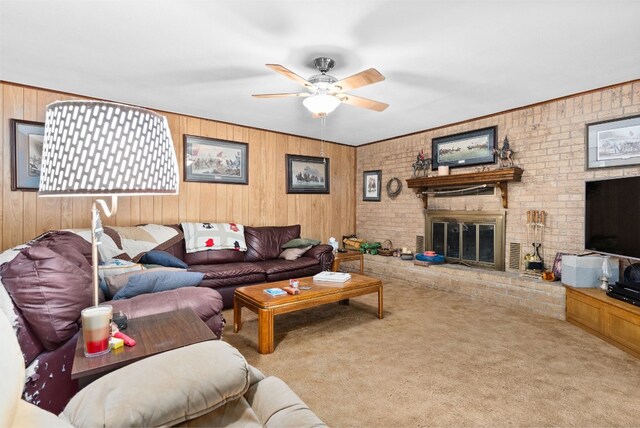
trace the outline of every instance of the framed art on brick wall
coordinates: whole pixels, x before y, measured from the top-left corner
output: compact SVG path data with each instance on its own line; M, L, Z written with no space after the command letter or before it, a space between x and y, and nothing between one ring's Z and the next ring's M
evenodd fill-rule
M374 170L372 171L363 171L363 201L381 201L381 170Z
M640 164L640 115L586 124L587 169L611 167L616 167Z
M11 177L11 190L36 191L39 189L42 157L42 152L44 133L44 123L14 119L10 119L10 126Z
M494 149L496 149L496 136L497 128L495 126L478 130L432 139L432 170L437 170L439 166L448 166L451 168L474 165L495 163L496 161Z
M248 144L190 135L184 135L184 180L190 182L220 183L231 184L248 184Z

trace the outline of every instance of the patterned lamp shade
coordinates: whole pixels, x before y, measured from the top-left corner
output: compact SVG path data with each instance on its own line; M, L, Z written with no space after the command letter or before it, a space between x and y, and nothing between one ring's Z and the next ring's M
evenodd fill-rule
M47 106L39 195L44 196L156 195L178 193L179 173L174 147L166 118L146 109L113 103L90 101L64 101L53 103Z

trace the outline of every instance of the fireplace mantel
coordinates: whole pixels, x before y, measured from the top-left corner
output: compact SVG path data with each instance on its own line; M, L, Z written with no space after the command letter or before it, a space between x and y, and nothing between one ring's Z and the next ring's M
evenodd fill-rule
M488 171L428 177L417 177L406 180L409 188L415 189L417 193L421 194L423 200L424 208L427 209L428 205L428 194L423 193L429 189L437 188L442 189L463 186L470 186L486 184L489 185L494 185L500 188L502 193L502 202L503 208L508 208L508 200L507 183L512 182L520 182L523 171L520 167L512 167L510 168L500 168Z

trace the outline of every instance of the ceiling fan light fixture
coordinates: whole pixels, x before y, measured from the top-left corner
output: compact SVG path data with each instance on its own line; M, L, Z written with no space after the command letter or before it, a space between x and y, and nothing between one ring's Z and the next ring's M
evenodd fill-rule
M318 94L308 97L303 100L303 105L312 113L320 116L327 115L335 110L341 102L337 97L331 95L325 94Z

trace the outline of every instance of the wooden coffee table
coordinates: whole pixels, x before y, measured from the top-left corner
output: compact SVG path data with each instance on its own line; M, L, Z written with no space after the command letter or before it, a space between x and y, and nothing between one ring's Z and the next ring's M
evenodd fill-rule
M71 379L79 379L82 387L101 375L139 360L162 352L209 340L213 340L217 337L202 320L190 309L182 309L174 311L156 314L143 317L129 319L127 329L122 331L136 341L136 345L132 347L123 346L104 355L89 358L84 356L82 331L80 331L76 347L71 375Z
M378 318L383 319L383 283L378 279L356 274L351 274L352 278L348 281L343 283L336 283L321 281L313 281L312 277L299 279L301 287L310 286L310 290L300 290L300 294L296 295L271 296L263 291L268 288L280 288L290 285L288 280L236 288L234 296L234 333L239 332L242 326L241 311L244 306L258 315L258 351L262 354L268 354L274 352L274 316L285 313L292 312L372 293L378 293Z

